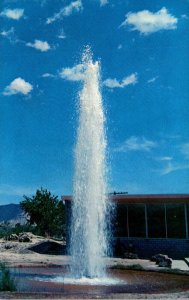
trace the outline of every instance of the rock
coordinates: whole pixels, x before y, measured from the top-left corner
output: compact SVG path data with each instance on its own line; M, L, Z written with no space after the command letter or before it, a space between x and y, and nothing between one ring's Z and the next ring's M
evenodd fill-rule
M7 241L18 241L18 235L14 234L12 234L7 237L6 238Z
M151 260L156 262L156 264L160 267L171 267L172 265L172 259L167 256L169 255L160 254L156 254L158 255L152 256Z
M7 250L8 250L14 247L12 246L14 245L9 244L5 244L4 248Z
M172 259L168 257L169 258L166 258L163 262L163 260L159 262L159 267L169 267L169 269L172 265Z
M133 259L138 259L138 255L136 253L132 253L126 252L124 254L124 258Z
M25 233L20 233L18 237L18 241L21 242L31 242L31 236L30 238L29 234Z

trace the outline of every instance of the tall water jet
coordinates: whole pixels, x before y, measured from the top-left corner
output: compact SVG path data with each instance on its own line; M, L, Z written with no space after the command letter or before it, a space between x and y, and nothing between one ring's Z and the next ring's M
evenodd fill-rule
M105 219L107 208L106 177L106 149L105 118L102 103L102 99L99 87L99 63L93 61L89 50L85 50L82 61L83 75L83 87L79 95L79 123L77 131L77 140L75 148L75 166L74 185L72 209L71 240L71 248L72 262L71 267L73 276L79 278L83 277L98 278L103 277L104 271L103 257L107 252L107 233Z

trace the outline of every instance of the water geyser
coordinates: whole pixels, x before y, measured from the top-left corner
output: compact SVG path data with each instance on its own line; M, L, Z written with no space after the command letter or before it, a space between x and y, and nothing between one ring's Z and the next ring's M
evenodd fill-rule
M88 48L83 54L82 63L82 71L81 75L83 83L83 87L79 95L79 119L77 133L77 137L75 149L75 169L73 195L72 212L71 237L71 243L70 250L72 258L71 267L71 272L73 277L78 278L86 277L91 278L102 278L105 274L105 267L103 261L103 257L107 252L107 232L105 220L107 209L106 174L106 146L105 123L105 118L103 110L102 99L100 91L99 62L93 62L91 53Z

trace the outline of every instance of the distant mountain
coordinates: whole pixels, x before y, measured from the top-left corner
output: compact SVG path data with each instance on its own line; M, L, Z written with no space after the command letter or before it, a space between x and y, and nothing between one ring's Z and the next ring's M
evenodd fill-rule
M0 222L9 221L7 222L12 222L23 223L24 219L25 219L24 216L23 212L19 204L10 204L6 205L0 205Z

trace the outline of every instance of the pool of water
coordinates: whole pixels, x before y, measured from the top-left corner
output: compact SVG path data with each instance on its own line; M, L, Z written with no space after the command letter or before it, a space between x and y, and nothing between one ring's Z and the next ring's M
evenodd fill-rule
M112 293L169 293L185 291L189 291L189 276L185 275L166 274L154 272L149 272L130 270L109 270L106 278L92 280L89 278L74 279L70 277L69 272L67 267L23 267L21 268L11 268L11 272L16 284L18 292L45 293L61 293L69 295L75 294L82 295L82 294L89 295L106 295Z

